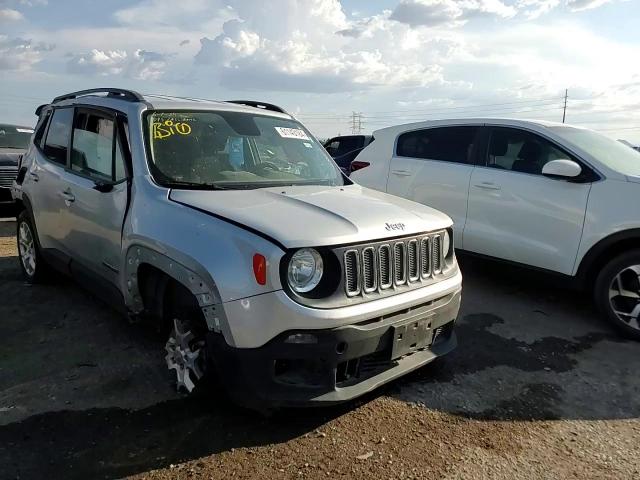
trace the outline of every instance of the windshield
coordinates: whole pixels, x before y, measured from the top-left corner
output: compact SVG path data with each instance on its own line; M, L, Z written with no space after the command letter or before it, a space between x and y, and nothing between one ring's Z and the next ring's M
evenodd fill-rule
M33 129L22 127L17 127L10 125L0 125L0 148L19 149L27 150L30 138L33 133Z
M198 188L255 188L285 185L343 185L343 177L324 149L297 121L239 112L205 111L183 112L156 111L147 116L147 132L151 154L151 164L154 176L159 183L169 186L180 186Z
M602 163L608 167L624 175L633 176L640 176L640 152L637 151L622 143L590 130L567 127L550 127L552 131L564 139L585 151Z

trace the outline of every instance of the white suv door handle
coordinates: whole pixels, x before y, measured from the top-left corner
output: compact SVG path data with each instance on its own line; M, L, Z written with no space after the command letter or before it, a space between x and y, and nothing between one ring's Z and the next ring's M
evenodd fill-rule
M500 186L494 183L490 182L482 182L478 184L474 184L475 187L490 190L500 190L501 188Z
M392 170L391 173L398 176L411 176L412 174L411 172L404 170Z
M39 181L39 177L37 173L31 172L30 171L30 176L34 182L38 182Z

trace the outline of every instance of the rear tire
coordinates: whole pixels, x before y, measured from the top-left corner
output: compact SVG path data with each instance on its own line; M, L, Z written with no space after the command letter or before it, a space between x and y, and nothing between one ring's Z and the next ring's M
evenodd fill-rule
M27 211L23 210L17 217L17 226L16 235L20 267L24 278L27 283L32 284L44 283L47 279L49 272L49 268L42 256L38 245L37 236L33 223Z
M622 334L628 338L640 341L640 249L636 249L624 253L610 260L602 269L598 275L594 287L594 299L599 310L612 325Z

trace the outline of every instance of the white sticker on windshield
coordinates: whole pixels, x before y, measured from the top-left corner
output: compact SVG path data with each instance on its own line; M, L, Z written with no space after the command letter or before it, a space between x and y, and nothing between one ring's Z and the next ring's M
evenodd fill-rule
M31 129L16 128L17 132L22 133L33 133L33 130Z
M303 130L294 128L278 127L274 127L279 134L283 138L290 138L304 140L310 140L309 138Z
M305 142L304 141L304 146L308 148L313 148L311 143Z

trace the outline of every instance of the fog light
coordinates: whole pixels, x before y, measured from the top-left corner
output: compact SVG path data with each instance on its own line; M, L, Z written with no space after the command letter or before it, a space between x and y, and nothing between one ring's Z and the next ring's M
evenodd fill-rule
M297 334L292 334L285 339L285 343L296 344L315 344L319 342L316 336L312 334L302 333L295 333Z

